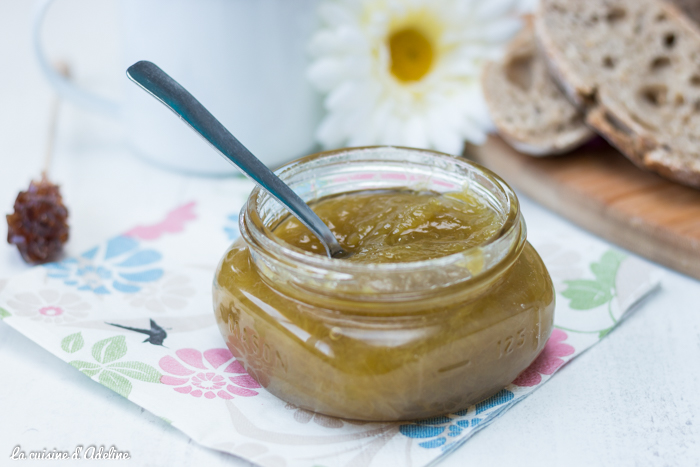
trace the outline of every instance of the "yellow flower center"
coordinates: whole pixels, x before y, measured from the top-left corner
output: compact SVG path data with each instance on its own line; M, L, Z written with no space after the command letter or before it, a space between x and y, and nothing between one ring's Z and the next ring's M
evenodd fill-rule
M414 28L406 28L394 32L389 38L389 45L391 61L391 73L401 82L408 83L421 80L430 70L434 59L434 49L429 39L421 32Z

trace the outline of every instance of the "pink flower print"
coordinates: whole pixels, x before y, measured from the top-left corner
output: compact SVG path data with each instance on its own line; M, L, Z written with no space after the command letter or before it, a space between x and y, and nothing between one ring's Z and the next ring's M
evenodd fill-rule
M533 363L514 380L513 384L523 387L531 387L540 384L542 380L542 374L547 375L551 375L565 363L560 357L568 356L573 354L575 350L573 346L563 343L568 337L566 333L559 329L554 329L543 350Z
M27 292L18 294L8 301L8 306L16 311L15 316L26 317L35 321L42 321L50 323L59 324L71 323L87 316L91 305L83 300L79 295L71 293L62 293L56 290L48 289L44 289L36 293L32 292Z
M245 339L245 343L241 343L233 333L227 340L227 344L234 356L244 363L246 372L250 375L265 388L269 386L273 368L273 361L264 357L264 351L266 344L264 338L259 338L259 345L256 347L250 344L254 338ZM243 332L250 333L254 332L247 329Z
M204 373L200 372L191 378L191 384L195 386L204 392L205 397L210 398L214 398L215 396L213 391L217 391L225 386L226 384L224 377L213 372Z
M213 399L217 397L228 400L233 399L235 395L246 397L252 397L259 393L253 390L261 387L252 377L247 374L243 366L236 360L228 349L208 349L203 353L195 349L180 349L175 352L177 359L169 355L162 358L159 362L160 368L170 374L161 376L161 383L172 386L177 392L199 398L203 396L208 399Z
M194 220L198 217L193 211L196 206L196 202L190 202L168 213L165 219L158 223L146 226L137 226L123 235L143 240L156 240L166 233L178 233L183 231L187 222Z
M55 317L59 316L64 313L63 309L61 307L57 306L47 306L39 308L39 314L49 317Z

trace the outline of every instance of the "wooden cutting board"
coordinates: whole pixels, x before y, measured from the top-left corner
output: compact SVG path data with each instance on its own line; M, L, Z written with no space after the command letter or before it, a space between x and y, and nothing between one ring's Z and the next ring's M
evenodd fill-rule
M493 135L483 147L467 147L466 156L494 171L523 194L593 233L640 255L696 278L700 279L700 191L670 182L654 174L638 168L616 150L602 141L591 143L573 153L557 157L537 158L518 153L499 138Z

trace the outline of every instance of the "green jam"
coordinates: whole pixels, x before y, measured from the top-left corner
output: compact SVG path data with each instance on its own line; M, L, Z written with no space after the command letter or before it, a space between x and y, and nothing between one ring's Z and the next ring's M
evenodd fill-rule
M502 390L539 355L553 327L554 288L542 260L527 241L509 252L509 256L479 276L443 290L439 288L409 301L393 301L372 290L360 300L349 298L333 289L333 274L319 270L318 278L331 284L321 297L315 291L294 286L292 280L269 273L274 264L263 260L264 252L250 253L253 247L240 238L227 250L216 272L214 287L214 308L219 328L231 352L244 364L247 371L273 395L304 409L346 419L382 421L418 419L461 410ZM343 247L355 254L345 261L372 264L425 260L444 256L484 244L499 236L504 224L498 213L479 199L464 193L443 195L399 190L349 193L320 200L311 205L333 231ZM313 253L324 253L319 241L294 219L283 219L266 235L275 235L291 245ZM435 273L428 267L425 274Z
M445 194L418 192L406 190L349 193L320 200L312 205L313 210L333 232L344 250L354 254L346 260L365 263L395 263L428 260L459 252L484 243L495 236L501 230L502 222L496 212L471 194L462 192ZM290 217L275 229L275 235L294 246L310 252L326 254L319 240L295 218Z

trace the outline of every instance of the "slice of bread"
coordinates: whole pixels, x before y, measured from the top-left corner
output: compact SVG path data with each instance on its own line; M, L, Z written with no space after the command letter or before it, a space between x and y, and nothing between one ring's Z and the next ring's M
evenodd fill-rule
M666 0L674 4L684 13L691 19L697 23L700 23L700 0Z
M647 168L675 181L700 188L700 32L693 23L670 4L655 0L542 0L535 21L537 38L553 76L572 100L586 113L586 121L639 166Z
M528 21L523 29L508 46L504 58L499 62L488 63L482 76L482 86L491 116L502 137L518 151L538 156L558 154L575 148L592 138L593 134L585 124L583 114L572 105L550 77L544 59L538 52L532 24Z

